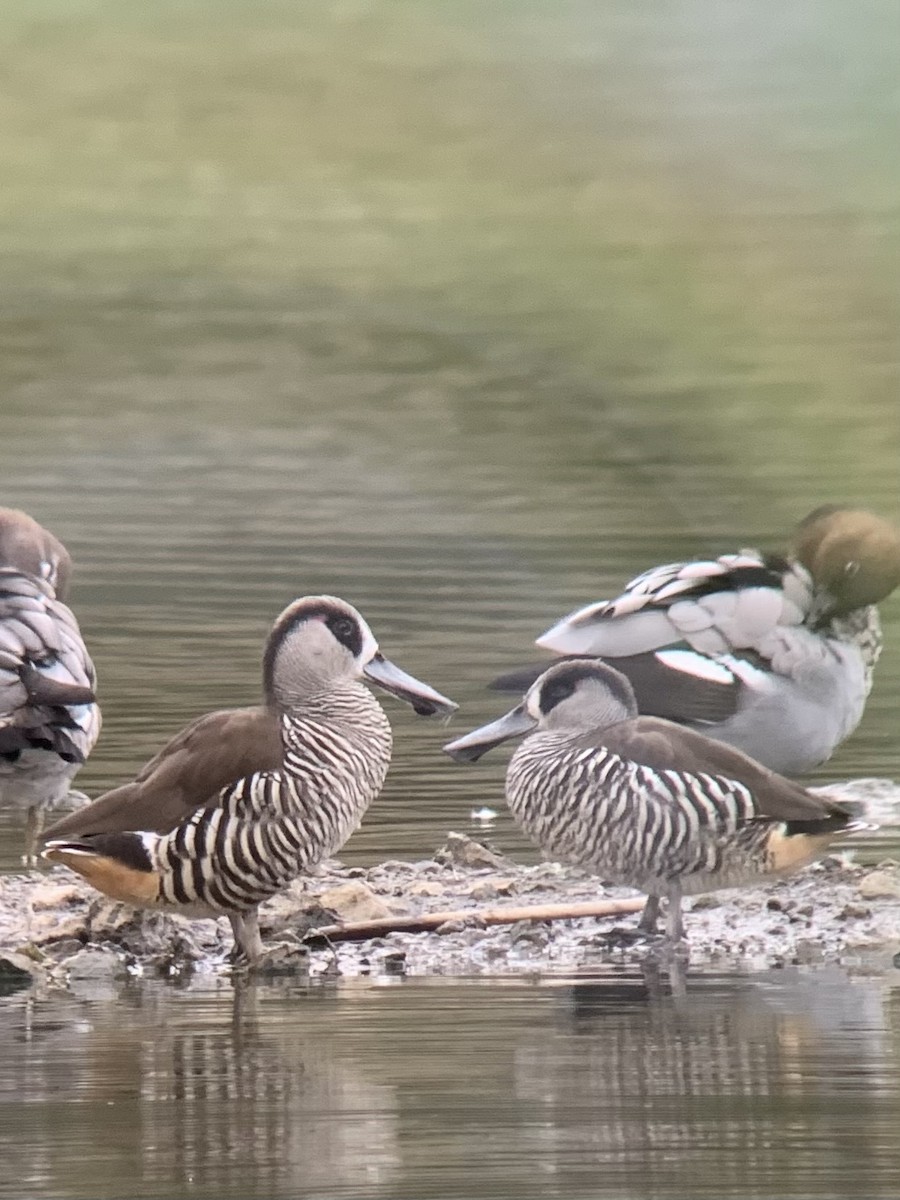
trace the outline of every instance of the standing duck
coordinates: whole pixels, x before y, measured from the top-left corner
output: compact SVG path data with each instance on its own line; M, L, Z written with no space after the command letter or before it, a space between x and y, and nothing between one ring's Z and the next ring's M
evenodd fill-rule
M560 655L597 655L614 665L631 680L641 713L671 719L734 746L780 774L799 775L826 761L861 719L883 640L876 605L900 584L900 529L865 510L828 506L816 509L798 524L786 557L746 550L711 560L669 564L650 569L632 580L618 598L591 604L570 614L537 639L537 644ZM504 675L492 683L496 690L522 692L544 669L539 665Z
M309 596L292 602L277 619L267 642L263 662L264 708L209 714L175 737L132 784L117 789L48 829L44 858L71 867L107 896L141 907L175 909L189 916L230 918L239 958L257 965L263 956L257 906L343 846L383 785L391 758L392 732L383 708L360 681L362 676L410 703L419 714L451 713L457 705L385 660L366 621L352 605L332 596Z
M759 765L740 751L664 719L639 715L635 693L626 676L600 660L572 658L549 667L530 688L521 703L503 717L447 744L443 749L458 761L474 761L507 738L528 735L512 756L506 775L506 800L517 823L550 857L589 868L609 882L634 887L649 894L639 927L644 932L655 931L660 898L668 899L667 936L676 942L684 936L681 908L682 895L761 883L791 873L820 856L837 836L857 828L844 808Z
M89 754L99 734L101 719L95 696L96 675L74 615L64 602L71 572L71 558L60 541L24 512L0 507L0 803L26 809L24 864L33 865L45 811L67 799L72 779Z

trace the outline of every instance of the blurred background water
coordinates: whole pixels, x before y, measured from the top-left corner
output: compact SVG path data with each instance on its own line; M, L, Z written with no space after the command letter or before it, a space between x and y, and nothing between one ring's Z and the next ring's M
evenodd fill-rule
M530 656L530 641L555 618L658 561L755 545L776 549L796 519L820 502L856 501L898 520L900 336L900 107L895 79L900 10L891 0L732 3L539 0L477 4L470 0L192 1L33 0L0 13L0 246L5 270L0 323L1 502L25 508L65 540L77 562L74 605L98 667L105 731L78 784L93 794L126 777L194 714L258 697L260 649L273 617L295 595L326 589L361 607L390 657L462 702L454 732L498 711L484 679ZM427 854L481 802L500 807L503 761L465 772L437 753L446 731L392 707L397 745L390 783L344 855L355 862ZM900 775L900 600L885 602L886 647L863 724L816 779ZM672 1177L661 1153L610 1177L614 1195L766 1195L785 1190L759 1163L722 1174L723 1151ZM598 1146L571 1133L572 1107L595 1103L583 1073L547 1070L544 1101L524 1126L531 1154L549 1140L591 1196ZM459 1178L409 1174L404 1156L384 1177L310 1175L304 1194L459 1195ZM142 1118L120 1128L124 1162L153 1163L145 1194L208 1194L183 1170L163 1184ZM83 1176L29 1175L28 1195L114 1195L122 1180L106 1159ZM765 1033L767 1064L833 1096L844 1067L794 1053ZM866 1195L894 1194L897 1152L876 1136L865 1143ZM452 1035L473 1038L495 1003L498 1027L507 1021L508 994L485 988L478 1018L461 990ZM897 1123L896 1032L871 1105ZM831 1159L811 1158L792 1194L829 1194ZM525 1155L533 1195L573 1194L574 1177L539 1171ZM19 819L0 813L0 869L17 868ZM429 1020L434 996L423 987L401 1001L410 1028ZM492 1100L479 1145L505 1146L507 1113ZM41 1120L36 1144L43 1153L72 1115L68 1103ZM427 1093L435 1107L426 1146L444 1137L437 1070ZM17 1097L32 1054L28 1041L4 1084ZM502 815L495 836L505 850L530 854ZM816 1105L790 1117L819 1147ZM253 1193L242 1175L242 1194L301 1194L294 1176ZM499 1067L479 1059L491 1096L506 1093ZM93 1062L92 1042L75 1039L63 1060ZM32 1112L50 1102L47 1080L29 1094ZM874 854L897 850L890 821ZM688 1122L672 1148L706 1136ZM537 1014L523 1036L546 1049ZM137 1087L144 1053L122 1072ZM125 1024L141 1047L148 1032Z

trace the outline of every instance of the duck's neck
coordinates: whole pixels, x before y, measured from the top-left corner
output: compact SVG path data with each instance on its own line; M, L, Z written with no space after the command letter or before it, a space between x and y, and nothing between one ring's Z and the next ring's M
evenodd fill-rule
M323 804L343 821L361 813L382 787L390 762L392 746L391 728L383 709L364 686L335 687L317 700L311 697L304 705L281 710L280 721L283 756L281 772L291 783L284 793L291 795L293 805L303 811L315 811ZM353 822L344 831L349 837Z
M866 670L869 687L871 683L871 675L880 655L883 642L881 623L876 605L869 605L854 610L843 616L831 618L827 626L827 634L842 641L856 646L861 656Z
M320 731L326 730L357 745L370 746L374 752L375 746L386 744L390 754L391 727L382 707L366 687L356 680L347 680L336 684L332 683L321 691L307 694L300 700L275 705L280 716L283 740L290 736L292 740L302 739L304 729Z

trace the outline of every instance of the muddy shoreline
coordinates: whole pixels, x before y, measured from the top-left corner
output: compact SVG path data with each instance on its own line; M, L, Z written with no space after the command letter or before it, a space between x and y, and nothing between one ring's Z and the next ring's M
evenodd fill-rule
M261 908L261 927L267 947L277 943L270 966L274 972L300 972L309 976L542 974L637 962L658 951L655 939L634 939L637 916L522 922L485 928L478 920L478 908L589 901L636 896L629 888L606 888L583 871L550 863L522 866L496 852L488 842L453 833L430 860L385 862L367 869L328 861L316 876L300 881ZM900 947L900 864L890 859L865 866L838 852L792 878L759 889L713 893L685 901L690 970L761 970L780 966L834 963L892 970ZM187 980L198 974L229 976L231 935L227 920L188 920L176 914L142 913L98 896L87 884L60 867L0 878L0 986L8 990L31 985L64 989L78 981L141 977ZM433 933L393 932L380 937L313 948L302 943L305 934L332 923L416 915L453 908L471 911L471 919L446 923Z

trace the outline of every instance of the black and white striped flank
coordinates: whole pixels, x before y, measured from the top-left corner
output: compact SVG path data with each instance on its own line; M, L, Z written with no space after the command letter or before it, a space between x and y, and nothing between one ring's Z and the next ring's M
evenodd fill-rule
M142 835L153 867L160 875L160 903L218 913L249 910L276 893L303 872L338 850L358 825L368 806L382 787L390 761L392 743L390 725L380 705L363 685L348 681L307 705L303 714L287 713L282 716L284 760L281 770L259 772L223 790L214 806L203 808L168 835Z
M664 891L676 879L685 893L746 882L765 873L765 845L774 823L761 819L750 789L738 780L702 773L652 768L627 760L603 746L582 748L564 736L547 732L529 736L511 759L507 779L507 800L518 823L549 855L590 868L607 881L651 892Z

